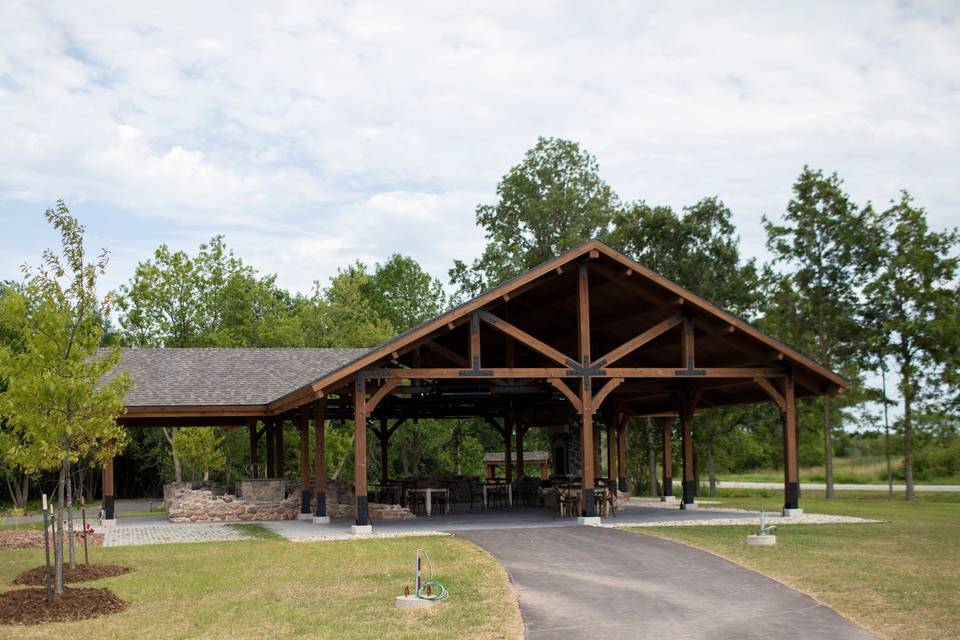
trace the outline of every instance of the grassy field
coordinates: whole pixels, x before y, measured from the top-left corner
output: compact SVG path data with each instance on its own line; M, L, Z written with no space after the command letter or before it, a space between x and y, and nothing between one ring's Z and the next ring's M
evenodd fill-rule
M882 459L862 459L834 458L834 482L840 484L887 484L886 462ZM718 479L724 481L755 482L783 482L783 468L779 469L762 469L741 473L718 473ZM824 466L813 466L800 469L801 482L825 482ZM960 484L960 476L927 479L916 484ZM902 460L894 459L892 463L895 484L904 484L896 477L902 466Z
M723 527L643 528L634 530L703 548L768 575L817 598L880 635L891 639L932 639L960 638L960 494L922 494L917 503L908 503L902 499L888 500L884 494L851 492L829 502L819 493L807 491L800 501L806 512L851 515L888 521L877 525L796 525L780 527L776 548L747 547L744 537L756 527ZM779 511L783 497L775 492L721 492L722 506Z
M91 549L92 562L133 566L137 572L88 584L109 587L130 606L120 614L78 622L37 626L0 626L0 638L121 638L125 637L262 639L267 638L521 638L521 617L505 572L487 553L467 542L449 536L314 543L298 543L269 539L236 542L165 545ZM412 579L413 552L418 546L429 550L439 580L449 588L450 598L434 611L407 612L395 609L393 600ZM42 550L0 551L0 590L11 588L15 575L42 562Z

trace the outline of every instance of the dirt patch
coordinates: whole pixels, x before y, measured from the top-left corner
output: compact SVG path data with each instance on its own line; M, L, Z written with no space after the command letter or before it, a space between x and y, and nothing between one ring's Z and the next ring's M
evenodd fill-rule
M0 624L21 624L25 625L86 619L122 611L127 605L107 588L65 588L60 601L47 607L45 589L39 588L11 590L0 594Z
M63 579L65 583L76 583L123 575L132 572L132 568L116 565L90 565L78 564L77 569L71 570L68 565L63 567ZM23 572L13 581L17 584L41 586L45 585L45 566L40 566L33 569ZM51 567L51 577L53 580L53 567Z
M43 548L44 544L42 531L38 530L22 530L12 529L10 530L0 530L0 549L10 549ZM86 533L88 546L102 546L103 538L103 534L91 533ZM84 533L77 531L74 533L76 545L82 546ZM66 536L63 544L67 544Z

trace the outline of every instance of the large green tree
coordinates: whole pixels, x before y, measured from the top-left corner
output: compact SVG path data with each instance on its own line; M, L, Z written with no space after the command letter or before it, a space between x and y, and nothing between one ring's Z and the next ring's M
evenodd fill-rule
M613 190L600 176L596 159L574 142L557 138L542 138L527 152L523 161L509 170L497 186L498 202L479 205L476 210L476 222L484 230L487 243L482 255L470 265L456 259L449 273L451 282L458 287L457 300L469 298L527 269L537 265L587 240L605 236L621 203Z
M386 262L376 264L373 272L362 289L372 308L379 316L389 322L397 332L403 332L440 314L446 306L446 296L440 281L423 270L413 258L394 253Z
M836 174L827 176L821 171L805 167L793 186L793 196L781 221L777 224L764 217L764 225L768 236L767 245L777 262L787 266L800 307L805 312L804 323L811 327L810 344L799 343L798 338L809 335L781 337L811 351L826 367L845 369L856 357L861 348L862 335L855 319L860 270L869 241L865 226L865 213L859 210L844 191L842 182ZM826 493L828 498L834 497L833 474L833 427L830 395L824 395L822 404Z
M861 309L865 324L873 330L879 362L892 361L899 376L899 389L903 403L902 425L906 495L908 501L914 498L913 441L914 437L914 412L919 401L933 398L940 382L960 351L960 327L956 326L958 315L958 301L955 288L960 259L956 254L959 237L955 230L939 232L930 230L924 210L914 204L908 193L903 192L900 200L878 215L871 232L877 249L866 270L872 275L864 288L866 303Z
M22 339L18 351L0 345L0 378L7 384L0 397L0 415L5 416L17 437L15 444L2 455L27 469L57 470L57 532L55 538L56 594L63 595L63 526L66 506L70 546L70 565L74 566L72 519L69 514L71 467L82 459L103 463L123 447L124 433L115 420L123 410L123 400L131 382L126 375L108 376L119 360L118 351L98 351L102 334L101 318L109 314L109 299L99 300L96 291L98 277L104 273L108 261L104 251L91 261L84 246L84 229L61 201L55 209L45 211L46 220L61 234L62 256L47 249L38 268L24 267L25 285L21 291L5 297L2 312L5 325L16 327Z

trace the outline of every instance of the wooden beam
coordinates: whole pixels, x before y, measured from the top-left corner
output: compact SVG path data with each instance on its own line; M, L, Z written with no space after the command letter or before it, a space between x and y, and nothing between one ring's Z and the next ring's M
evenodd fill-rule
M581 377L578 372L565 368L495 368L475 370L471 369L435 368L397 368L391 369L366 370L361 373L368 378L428 379L487 379L510 378L521 379L559 377Z
M771 398L778 407L781 413L786 411L786 402L784 398L768 379L760 377L754 378L754 382L764 390Z
M614 363L643 345L661 335L684 320L683 316L676 315L659 323L611 351L591 364L592 367L602 367Z
M752 368L704 368L700 369L640 368L605 368L606 376L630 378L678 378L691 379L714 378L745 378L750 379L758 377L773 378L783 378L786 374L782 369Z
M585 367L589 365L591 361L590 355L591 351L590 318L589 277L587 263L581 262L578 267L577 313L578 335L578 348L579 362Z
M427 349L427 350L444 358L454 365L461 368L469 368L471 365L470 360L455 352L432 341L428 341L422 346Z
M681 397L680 402L682 467L683 474L682 479L682 503L681 508L694 503L695 480L693 436L692 429L693 411L695 407L695 401L691 398L690 394L685 392Z
M662 451L662 494L664 497L673 495L672 477L672 418L668 417L659 417L655 419L661 429Z
M477 370L481 368L481 351L480 328L480 321L479 312L475 312L470 315L469 355L470 366Z
M581 400L563 380L559 378L548 378L548 382L561 392L573 406L578 413L582 413L583 411Z
M599 409L601 405L610 393L624 382L624 378L613 378L608 380L600 390L593 398L591 410L595 412Z
M372 413L383 398L399 386L401 380L396 378L392 378L384 381L384 383L373 395L370 399L366 401L365 412L368 417Z
M684 327L682 339L682 366L689 370L695 369L694 334L694 325L692 316L687 315L684 319Z
M476 313L482 321L524 344L531 349L560 364L573 367L577 366L577 362L564 354L506 321L488 312L481 310Z

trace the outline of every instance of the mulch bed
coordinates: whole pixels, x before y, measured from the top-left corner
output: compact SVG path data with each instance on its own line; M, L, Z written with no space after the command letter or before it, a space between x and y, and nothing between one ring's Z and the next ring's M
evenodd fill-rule
M63 567L63 579L65 583L76 583L123 575L132 572L132 568L116 565L92 565L78 564L76 570L71 570L68 565ZM30 585L41 586L45 585L45 566L40 566L24 572L15 578L14 583L22 585ZM51 566L51 579L54 579L54 570Z
M6 530L0 529L0 549L8 549L43 548L44 546L42 531L38 530L26 530L12 529ZM103 538L103 534L91 533L87 533L87 540L88 546L102 546ZM75 543L78 547L82 547L83 542L82 538L83 534L79 531L74 531ZM67 541L65 536L64 544L66 547Z
M33 624L79 620L120 612L126 607L126 603L121 600L107 588L65 588L60 601L47 607L45 588L30 588L18 589L0 593L0 624Z

